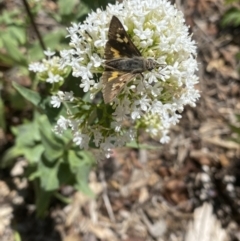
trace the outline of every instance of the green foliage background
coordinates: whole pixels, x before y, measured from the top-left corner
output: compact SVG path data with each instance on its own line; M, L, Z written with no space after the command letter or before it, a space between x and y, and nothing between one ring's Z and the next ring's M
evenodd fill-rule
M90 152L82 151L72 143L71 135L68 131L62 136L56 136L52 131L54 125L57 118L65 111L63 108L55 109L50 106L50 98L48 95L49 85L40 84L36 76L29 72L28 65L36 61L40 61L44 56L42 47L35 33L30 20L30 16L27 12L23 4L21 8L17 7L13 9L3 9L0 15L0 25L1 29L0 42L0 65L5 67L1 69L0 82L1 97L0 102L0 128L7 133L11 133L15 138L14 144L8 149L4 148L0 161L1 168L11 168L19 157L23 157L29 163L24 172L24 176L28 178L34 188L35 196L36 212L37 216L44 216L47 212L50 202L54 197L66 202L70 201L60 194L59 188L64 185L71 185L76 189L90 196L94 196L88 185L88 177L90 170L95 166L95 160L93 156ZM55 1L56 6L56 10L50 10L46 7L47 1L35 1L31 0L27 3L45 46L56 52L68 48L68 41L66 28L70 26L72 22L80 22L84 20L89 12L101 7L105 8L110 1L102 0L86 1L70 0L66 1L62 0ZM13 114L15 110L21 113L20 117L20 124L17 126L5 121L9 118L6 111L7 107ZM37 21L40 12L44 13L56 25L45 26L44 30ZM77 80L69 75L68 82L76 84ZM17 81L25 78L30 79L30 83L26 82L19 84ZM5 73L7 72L10 73L7 79ZM31 118L23 113L30 113ZM32 34L35 37L31 39Z

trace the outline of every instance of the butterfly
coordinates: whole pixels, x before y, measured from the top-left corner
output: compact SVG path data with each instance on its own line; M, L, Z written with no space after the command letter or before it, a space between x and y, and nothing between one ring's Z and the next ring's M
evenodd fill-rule
M108 40L105 46L105 51L104 55L105 59L104 70L102 77L102 82L103 86L102 90L104 102L106 104L112 102L116 96L120 93L124 86L130 82L133 78L139 75L143 78L143 72L153 70L161 65L151 58L144 58L138 49L134 44L127 33L119 19L115 16L113 16L110 23L108 34Z

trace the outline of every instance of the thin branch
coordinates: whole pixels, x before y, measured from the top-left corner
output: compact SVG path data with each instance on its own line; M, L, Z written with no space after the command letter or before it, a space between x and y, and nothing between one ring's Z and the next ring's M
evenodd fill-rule
M44 50L42 51L46 50L46 48L40 33L34 20L33 15L30 10L30 8L28 4L27 0L22 0L27 13L30 19L30 20L35 32L36 32L37 37L39 40L41 47Z
M109 198L107 194L107 185L105 180L105 176L103 170L100 173L100 177L103 187L103 200L107 211L111 221L114 222L115 222L116 219L115 218L111 204Z

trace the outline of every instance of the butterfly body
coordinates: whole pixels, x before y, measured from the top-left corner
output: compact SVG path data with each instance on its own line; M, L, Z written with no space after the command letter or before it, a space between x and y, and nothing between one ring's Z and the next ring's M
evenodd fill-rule
M117 70L127 72L131 72L132 74L141 73L145 71L150 71L155 68L155 61L151 59L146 59L142 57L135 56L131 58L121 58L117 59L109 60L105 62L105 70L109 71L113 70Z
M104 101L106 103L110 103L120 92L126 84L130 82L133 78L140 74L143 77L142 73L146 71L150 71L160 65L154 60L150 58L144 58L140 52L137 48L133 43L128 35L119 19L115 16L113 16L110 25L108 35L108 40L105 47L105 62L104 71L102 77L103 85L103 89L102 89Z

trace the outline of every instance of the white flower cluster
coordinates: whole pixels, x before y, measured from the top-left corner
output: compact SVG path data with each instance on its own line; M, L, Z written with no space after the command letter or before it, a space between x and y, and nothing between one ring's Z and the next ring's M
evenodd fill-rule
M185 105L195 106L195 102L199 97L199 92L193 87L199 81L195 73L197 69L196 54L196 46L189 35L188 28L185 24L183 14L166 0L127 0L114 5L109 4L105 11L99 9L89 14L84 23L74 24L68 29L70 40L70 49L61 51L61 68L71 68L73 76L79 78L79 86L86 92L90 92L90 99L93 100L88 109L77 114L61 117L57 123L55 130L60 133L68 128L72 129L74 142L82 148L88 148L92 142L108 157L112 148L122 146L136 137L139 129L141 128L148 132L151 136L163 143L169 141L168 132L170 126L178 123ZM165 66L143 74L144 78L137 78L130 82L113 101L112 105L105 105L95 101L96 95L102 88L101 76L104 70L104 50L108 37L109 24L113 14L119 18L133 42L140 51L144 57L151 57ZM58 108L63 101L78 101L69 93L60 92L57 96L52 96L52 105ZM53 78L49 72L49 81L57 81L57 77ZM79 108L83 105L81 99Z
M51 84L57 83L58 84L63 82L64 80L64 76L67 74L68 70L67 68L62 68L60 63L61 61L60 57L54 56L56 52L52 52L49 50L43 52L46 55L47 59L44 59L42 63L33 63L29 65L29 70L39 74L38 75L40 80L45 81Z

